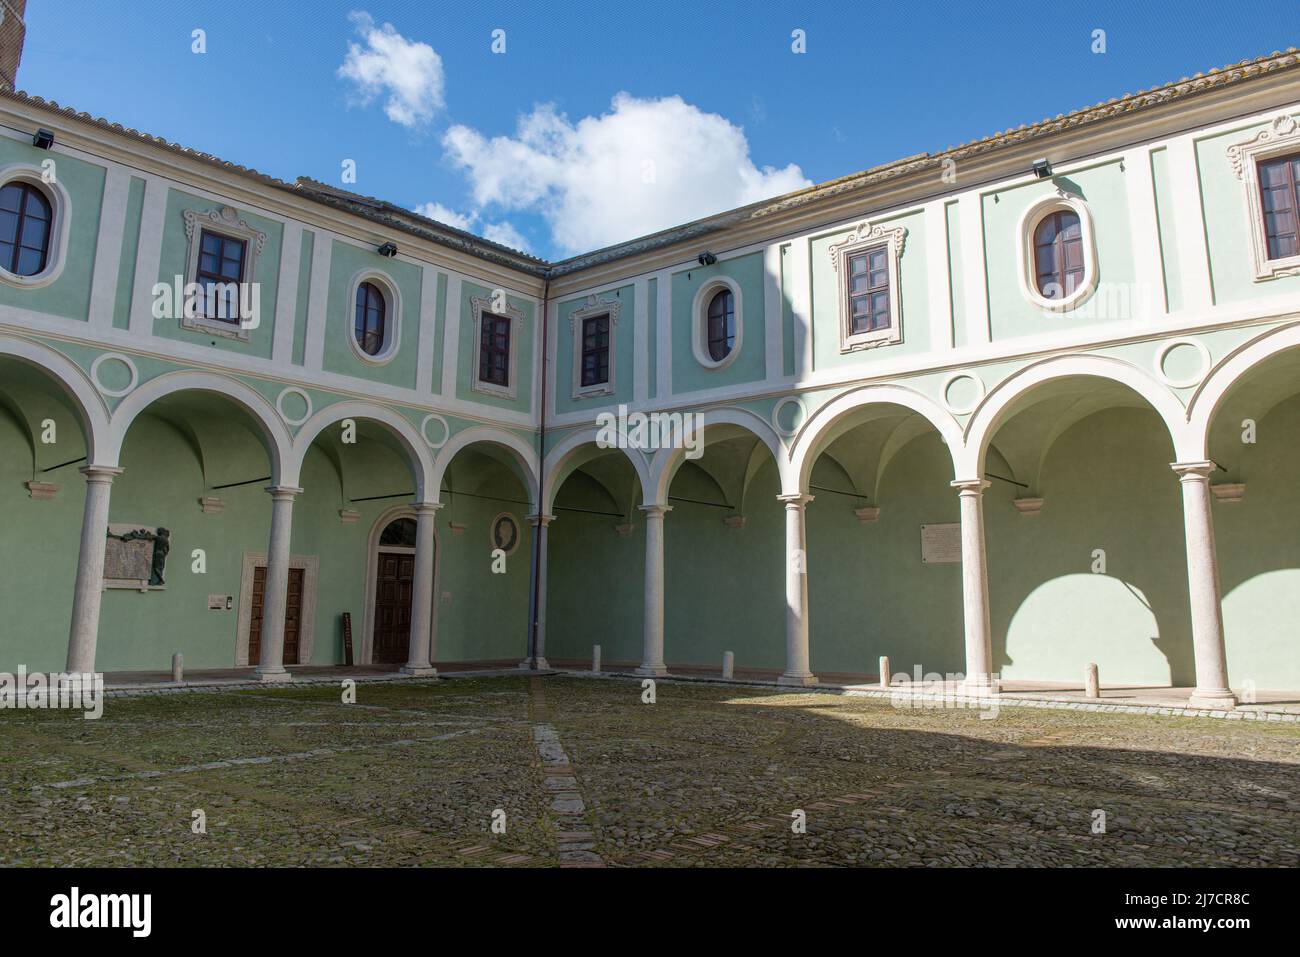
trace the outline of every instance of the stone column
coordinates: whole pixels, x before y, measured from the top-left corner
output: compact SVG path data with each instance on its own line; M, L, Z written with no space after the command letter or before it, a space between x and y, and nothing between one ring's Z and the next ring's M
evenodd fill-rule
M525 659L521 664L522 669L549 669L549 664L545 656L545 632L547 597L548 539L548 526L554 519L553 515L532 514L527 517L533 527L537 540L536 550L537 562L533 577L532 585L533 593L530 597L530 604L535 610L536 618L535 622L536 642L533 657Z
M635 674L656 676L668 674L664 661L664 516L672 508L666 505L656 504L640 506L646 517L646 548L645 561L643 662L636 670Z
M94 673L98 625L103 588L105 551L111 490L114 478L123 473L121 468L102 466L88 466L79 470L85 475L87 485L69 639L66 670L70 673Z
M287 593L293 504L296 497L303 489L284 486L272 486L267 488L273 500L272 515L264 596L260 659L256 674L263 682L292 680L283 663L284 627L287 608Z
M1228 684L1216 551L1214 538L1209 477L1217 467L1211 461L1171 464L1179 477L1182 489L1190 606L1196 675L1196 688L1188 704L1195 708L1226 710L1234 708L1237 701Z
M401 669L402 673L414 676L433 676L438 673L432 664L432 626L434 601L435 547L435 532L436 514L442 505L438 503L418 503L413 506L416 513L416 549L413 573L414 585L412 604L408 662Z
M995 693L999 690L993 675L986 553L981 496L990 483L984 479L955 480L951 485L959 491L961 526L961 539L966 676L964 691L969 694L984 695Z
M813 496L802 494L779 495L777 499L785 504L786 621L787 669L778 679L778 684L804 686L816 684L817 680L809 668L809 639L808 616L807 556L805 526L805 505L813 500Z

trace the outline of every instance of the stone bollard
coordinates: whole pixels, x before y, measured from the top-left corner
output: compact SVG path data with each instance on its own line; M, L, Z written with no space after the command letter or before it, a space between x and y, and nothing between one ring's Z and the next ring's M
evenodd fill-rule
M598 644L594 644L592 654L592 673L597 674L601 673L601 646Z
M882 688L890 688L890 659L886 656L880 656L879 661L879 682Z
M722 669L722 678L728 680L732 679L734 675L734 653L730 651L726 651L723 656Z
M1100 695L1099 676L1097 663L1088 663L1085 674L1085 696L1090 699L1098 699Z
M172 662L172 678L173 682L179 683L183 682L183 658L182 654L178 652L173 655Z

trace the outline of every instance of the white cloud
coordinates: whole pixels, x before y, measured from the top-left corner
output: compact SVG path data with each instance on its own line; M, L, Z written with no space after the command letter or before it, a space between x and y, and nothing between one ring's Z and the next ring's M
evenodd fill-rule
M486 137L464 124L451 127L442 140L449 159L468 173L475 202L481 207L493 203L505 209L539 212L548 222L558 247L571 254L605 246L810 185L795 163L780 169L754 166L743 130L717 114L705 113L677 96L643 100L622 92L613 98L611 112L573 122L549 105L538 105L518 122L515 136Z
M406 127L415 127L428 122L444 105L444 72L441 58L428 44L406 39L389 22L377 27L371 15L362 10L348 14L365 44L351 42L344 61L337 71L339 76L355 83L357 100L364 105L385 95L384 110L388 118Z
M509 222L486 222L477 210L462 214L440 203L428 202L415 207L414 212L454 228L478 234L489 240L517 250L528 252L530 247L525 237Z

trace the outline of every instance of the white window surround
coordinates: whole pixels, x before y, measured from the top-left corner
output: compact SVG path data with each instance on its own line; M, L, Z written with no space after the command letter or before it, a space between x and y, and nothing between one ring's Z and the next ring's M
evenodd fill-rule
M246 260L244 264L242 284L256 282L256 267L268 235L253 227L240 217L237 210L229 206L222 206L203 212L192 210L184 210L185 230L189 246L187 259L186 284L197 282L201 232L206 231L245 242ZM250 339L251 330L242 323L231 323L200 316L188 317L182 308L180 323L182 328L201 333L246 341Z
M692 303L692 348L696 360L707 369L716 370L729 366L740 354L743 343L743 299L740 285L728 276L718 275L705 280L697 290ZM735 331L733 347L722 360L714 360L708 353L708 307L714 296L723 289L731 291L733 302Z
M1300 123L1291 115L1283 114L1274 118L1267 129L1261 131L1250 140L1232 145L1226 152L1236 177L1244 184L1245 206L1252 251L1255 282L1300 274L1300 254L1288 257L1269 260L1258 168L1258 162L1293 153L1300 153Z
M517 395L517 366L518 346L523 318L522 310L507 301L501 311L493 310L493 300L480 297L471 297L471 304L474 323L474 335L471 355L473 391L502 398L514 399ZM482 317L484 313L508 317L510 322L508 373L508 386L502 386L481 380L479 374L482 346Z
M1030 204L1022 214L1017 230L1019 277L1022 293L1030 303L1043 310L1051 312L1065 312L1081 306L1096 290L1099 279L1094 226L1089 206L1082 197L1058 187L1056 193ZM1083 279L1071 294L1058 299L1047 298L1038 290L1036 267L1034 259L1034 236L1038 226L1047 215L1059 211L1070 211L1077 215L1080 222L1084 269Z
M386 273L373 267L367 267L358 271L350 280L345 327L346 338L355 356L367 364L379 366L389 363L396 355L401 339L400 335L402 310L401 294L397 285ZM355 335L356 301L358 289L363 282L370 282L379 289L384 298L385 312L383 345L376 355L365 353Z
M907 230L902 226L887 226L862 222L841 241L830 246L829 251L837 277L837 292L839 319L840 352L844 353L902 342L902 322L900 264L905 245ZM882 247L887 249L887 265L889 278L890 324L888 328L853 334L849 309L849 280L848 257Z
M0 169L0 188L12 182L27 183L39 189L50 203L52 220L50 225L49 242L45 266L39 273L29 276L21 276L0 267L0 281L17 288L29 289L44 287L54 282L61 274L66 264L71 220L71 197L57 179L47 182L43 177L44 172L41 167L27 164L10 164Z
M604 299L593 294L587 297L584 304L570 313L569 319L572 341L572 399L579 399L598 396L609 396L615 394L616 358L616 332L622 303L620 298ZM608 314L608 373L606 381L585 386L581 386L583 328L584 320Z

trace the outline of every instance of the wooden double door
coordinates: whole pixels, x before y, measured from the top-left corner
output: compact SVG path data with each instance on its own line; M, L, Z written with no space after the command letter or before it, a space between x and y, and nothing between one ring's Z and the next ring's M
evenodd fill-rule
M299 657L304 591L303 587L305 568L290 568L288 579L283 661L285 665L299 663ZM248 652L248 663L255 666L260 660L260 649L262 632L267 570L264 565L253 568L253 585Z
M379 550L377 559L373 638L371 659L373 663L404 664L409 658L415 556L413 551L389 551Z

